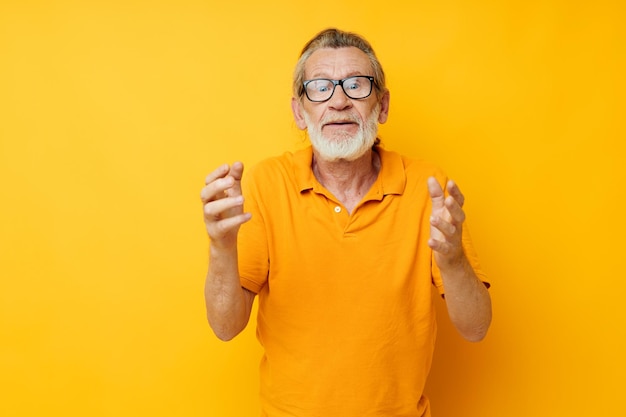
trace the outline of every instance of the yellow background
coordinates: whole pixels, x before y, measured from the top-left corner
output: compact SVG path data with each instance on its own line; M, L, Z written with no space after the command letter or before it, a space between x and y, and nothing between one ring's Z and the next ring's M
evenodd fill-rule
M198 196L206 174L220 163L241 160L247 164L303 145L304 136L294 125L289 107L291 73L301 46L316 32L331 25L362 33L373 43L389 77L391 115L381 134L387 148L438 162L462 187L476 247L488 274L493 278L494 322L486 341L473 345L460 340L442 314L439 343L428 389L435 416L625 416L623 396L626 344L624 251L625 111L625 7L622 1L355 1L279 2L237 1L3 1L0 5L0 414L4 416L258 416L257 372L260 350L254 336L254 324L230 344L217 341L206 324L203 297L207 244Z

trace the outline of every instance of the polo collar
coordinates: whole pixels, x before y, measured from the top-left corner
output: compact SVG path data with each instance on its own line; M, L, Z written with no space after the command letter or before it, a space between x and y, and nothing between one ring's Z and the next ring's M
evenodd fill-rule
M381 196L392 194L403 194L406 184L406 175L404 169L404 163L401 156L395 152L386 150L377 145L376 150L381 158L381 169L376 180L368 194L374 193ZM293 154L294 167L294 171L298 189L302 192L309 190L313 190L317 192L321 192L322 187L315 177L311 168L313 153L312 148L310 145L304 149L297 151Z

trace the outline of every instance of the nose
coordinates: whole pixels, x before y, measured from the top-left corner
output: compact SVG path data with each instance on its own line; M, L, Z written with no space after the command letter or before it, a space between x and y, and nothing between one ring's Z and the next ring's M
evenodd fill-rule
M341 85L337 85L332 96L331 97L328 102L330 108L336 110L343 110L352 107L352 102L350 98L346 95Z

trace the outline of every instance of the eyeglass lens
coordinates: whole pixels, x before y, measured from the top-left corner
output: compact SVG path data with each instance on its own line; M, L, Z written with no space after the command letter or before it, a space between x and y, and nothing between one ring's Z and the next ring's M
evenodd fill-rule
M366 76L354 76L342 80L316 79L305 82L305 89L307 97L312 101L325 101L331 98L337 85L341 85L345 94L350 98L355 99L359 99L367 97L371 94L372 86L371 78Z

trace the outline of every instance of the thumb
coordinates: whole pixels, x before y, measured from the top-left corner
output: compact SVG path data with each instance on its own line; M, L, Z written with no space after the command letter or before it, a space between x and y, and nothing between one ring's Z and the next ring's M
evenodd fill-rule
M236 181L241 181L242 176L244 167L242 162L234 162L230 168L229 173L229 175L233 177Z
M233 177L234 183L230 188L226 190L226 194L231 197L243 194L242 193L241 186L241 181L244 167L242 162L234 162L229 169L228 176Z

